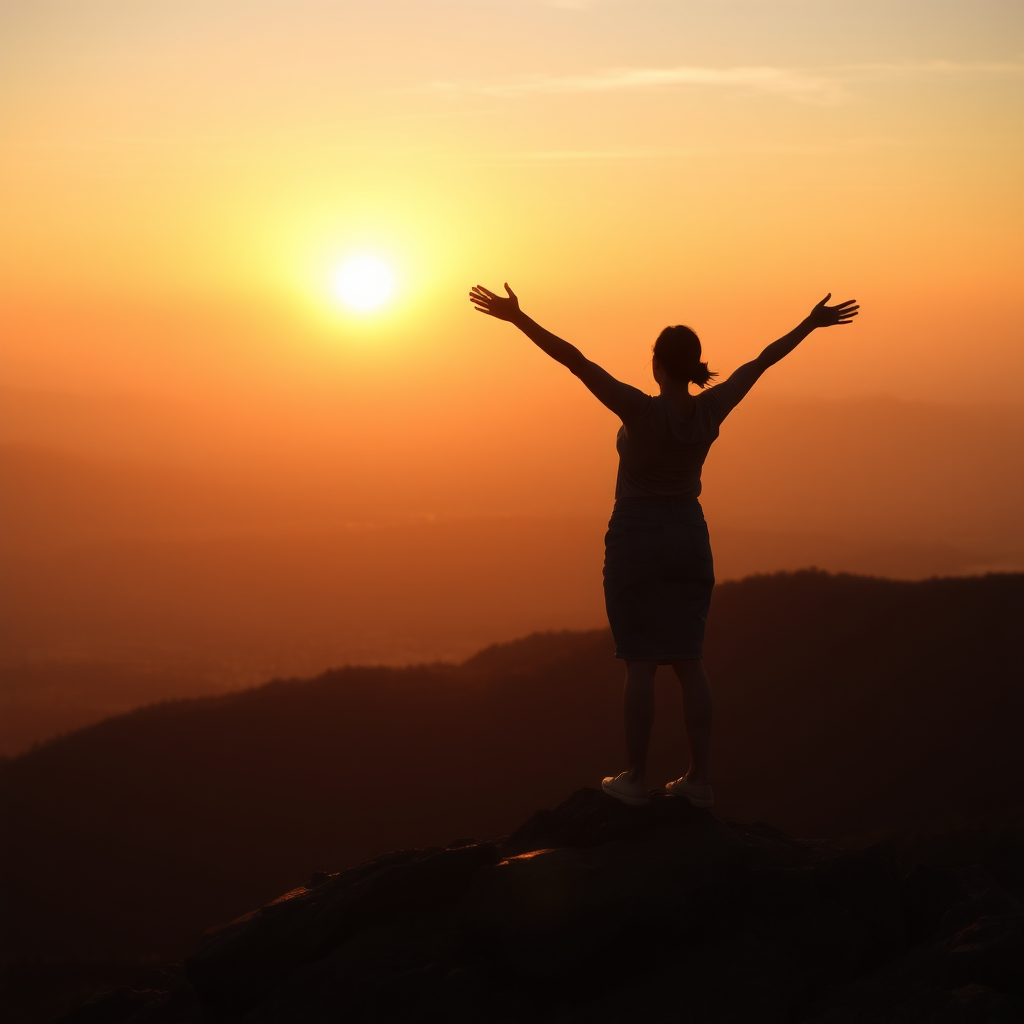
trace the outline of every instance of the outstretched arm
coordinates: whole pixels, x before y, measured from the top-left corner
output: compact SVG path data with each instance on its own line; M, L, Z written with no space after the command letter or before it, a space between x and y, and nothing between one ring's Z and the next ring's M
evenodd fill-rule
M568 368L605 406L625 420L637 414L646 396L637 389L619 381L597 364L587 359L579 349L543 328L519 309L518 298L506 283L507 297L502 297L479 285L472 289L469 296L477 311L508 321L517 327L549 356Z
M520 310L517 296L505 282L506 297L502 297L479 285L473 287L469 296L477 311L514 324L547 354L576 374L583 364L587 361L579 349L543 328Z
M791 352L817 328L849 324L858 313L859 307L853 299L831 306L825 305L831 296L830 292L814 307L809 315L792 331L765 347L755 359L739 367L725 382L733 386L736 392L734 404L742 398L765 371Z

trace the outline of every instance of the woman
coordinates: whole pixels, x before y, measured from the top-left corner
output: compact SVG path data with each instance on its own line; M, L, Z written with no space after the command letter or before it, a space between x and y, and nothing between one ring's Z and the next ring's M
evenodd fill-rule
M712 722L711 688L702 664L702 642L714 581L710 542L700 503L702 465L723 421L767 368L788 354L816 328L849 324L860 308L851 300L827 307L828 294L794 330L766 347L757 358L739 367L725 382L704 390L713 375L703 360L698 336L686 326L666 327L653 346L653 374L661 392L655 398L615 379L570 344L545 330L520 310L517 297L505 283L506 298L477 285L469 294L477 310L514 324L551 357L568 368L623 422L616 437L619 461L614 508L607 533L604 578L606 606L618 657L626 662L624 710L628 771L602 781L604 793L630 805L644 805L649 801L644 769L654 714L654 679L658 664L670 664L680 681L690 760L687 775L666 785L668 793L686 798L697 807L711 807L714 799L707 772ZM697 396L689 393L690 382L703 389Z

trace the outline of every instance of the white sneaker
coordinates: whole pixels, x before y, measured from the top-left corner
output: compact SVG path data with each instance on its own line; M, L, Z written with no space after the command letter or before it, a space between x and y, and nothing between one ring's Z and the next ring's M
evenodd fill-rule
M602 790L608 795L624 803L635 806L645 806L649 804L649 794L644 784L629 782L626 777L628 773L622 773L615 777L605 777L602 782Z
M691 783L685 776L667 784L665 788L669 795L686 797L694 807L708 808L712 807L714 802L711 784L699 784Z

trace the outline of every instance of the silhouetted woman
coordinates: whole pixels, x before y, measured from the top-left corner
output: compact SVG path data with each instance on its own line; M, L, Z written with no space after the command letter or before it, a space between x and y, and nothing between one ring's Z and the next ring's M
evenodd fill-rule
M722 422L766 369L787 355L816 328L849 324L860 308L851 300L827 307L828 294L794 330L766 347L757 358L739 367L726 381L692 396L690 382L704 390L711 378L697 335L686 326L667 327L654 343L652 369L661 394L653 397L612 377L572 345L545 330L520 310L517 298L506 282L507 298L476 285L469 294L478 311L513 323L547 354L568 368L623 423L616 436L619 461L614 507L606 537L604 580L606 606L618 658L626 661L624 708L628 771L602 781L604 792L626 803L640 805L648 803L645 769L654 712L654 679L658 664L670 664L680 681L690 757L688 774L666 785L667 791L703 808L713 806L713 796L707 771L712 725L712 694L702 663L702 642L715 578L709 537L700 502L702 466Z

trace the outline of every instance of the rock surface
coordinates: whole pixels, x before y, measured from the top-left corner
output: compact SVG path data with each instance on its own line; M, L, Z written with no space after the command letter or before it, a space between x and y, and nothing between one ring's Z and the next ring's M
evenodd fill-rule
M1009 1024L1024 1017L1024 926L1019 903L979 868L900 870L892 847L883 843L856 852L792 839L766 825L730 822L667 796L654 795L650 808L630 808L583 788L553 811L541 811L509 837L487 843L465 839L441 848L393 853L343 873L316 875L307 884L210 935L184 964L155 975L145 988L114 992L66 1016L64 1024L161 1024L223 1021L268 1024L332 1021L571 1022L756 1022Z

